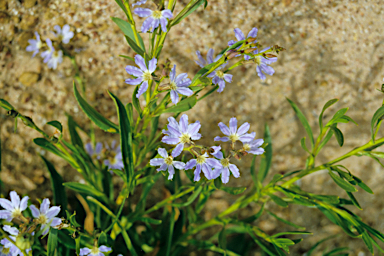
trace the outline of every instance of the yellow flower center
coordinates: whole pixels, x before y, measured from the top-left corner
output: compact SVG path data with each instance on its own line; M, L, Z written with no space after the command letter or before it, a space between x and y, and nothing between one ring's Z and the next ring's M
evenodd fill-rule
M180 142L184 144L186 143L190 143L190 135L188 133L184 133L180 138Z
M229 139L233 142L237 141L238 139L239 141L239 136L236 134L231 134L229 137Z
M171 82L170 85L170 89L172 90L176 90L177 88L177 86L175 82Z
M6 255L10 252L10 248L6 248L4 246L1 252Z
M199 155L201 156L198 156L196 160L197 160L197 164L202 164L206 162L206 157L203 155Z
M152 76L150 72L149 71L145 71L143 74L143 79L144 81L148 81L152 79Z
M108 159L112 165L116 164L117 161L116 156L116 152L112 151L109 151L108 154Z
M12 212L12 218L16 218L20 216L21 214L21 210L19 208L15 208Z
M98 247L93 247L91 251L92 254L96 255L100 252Z
M171 165L173 162L173 158L174 157L170 156L166 158L165 158L164 162L168 165Z
M248 144L244 144L243 147L244 152L245 151L249 151L251 148L252 147Z
M156 19L160 19L162 16L162 15L161 11L157 10L152 13L152 17Z
M254 58L254 62L258 65L262 64L261 63L261 56L257 56Z
M221 163L223 167L228 167L229 165L229 160L225 158L223 159L221 159L220 162Z
M37 221L38 221L38 223L42 224L46 224L47 222L47 218L44 214L40 214Z
M222 79L224 78L224 73L223 72L219 70L220 71L216 71L216 76L217 76Z
M59 55L57 51L56 51L53 53L53 57L55 58L59 57L57 56Z

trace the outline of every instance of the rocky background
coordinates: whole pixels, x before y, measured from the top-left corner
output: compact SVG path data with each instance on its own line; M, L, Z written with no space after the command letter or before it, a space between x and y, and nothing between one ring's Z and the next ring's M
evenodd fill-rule
M222 121L227 124L231 117L236 116L240 123L249 122L252 130L257 132L257 137L262 137L265 122L270 126L273 142L273 163L267 182L274 174L302 168L305 163L306 154L300 146L300 140L306 133L285 98L289 98L297 103L307 117L316 137L318 133L318 116L323 106L329 99L336 98L341 99L328 113L343 107L349 107L348 113L359 125L345 124L338 125L345 136L345 144L341 149L333 137L316 161L319 165L368 142L370 138L370 120L375 110L381 106L384 95L377 91L384 76L384 6L381 0L330 1L260 0L210 0L207 9L200 8L170 32L159 63L164 63L167 57L178 66L178 72L187 72L191 78L200 69L195 63L195 51L200 50L204 55L211 47L217 52L226 47L228 40L235 39L233 29L238 27L246 34L254 27L259 28L258 41L265 46L277 44L288 49L279 55L279 60L272 65L277 72L263 82L257 76L254 65L244 66L233 71L233 82L227 85L223 93L215 93L189 111L190 120L200 120L205 144L212 144L214 136L221 135L216 123ZM123 68L132 61L120 58L119 54L134 56L118 27L111 21L110 17L125 17L114 1L108 0L0 0L0 98L6 99L22 113L31 117L51 135L54 131L44 123L51 120L58 120L66 124L66 113L71 114L84 128L89 128L91 124L78 107L72 92L72 82L75 71L67 58L56 70L49 70L40 57L31 58L31 54L25 51L29 39L33 38L33 32L37 30L43 39L52 36L53 26L68 24L75 33L72 46L80 50L76 57L87 85L86 97L99 111L112 120L117 121L116 111L112 101L107 94L107 90L113 91L124 103L130 102L134 87L123 83L129 77ZM42 154L52 161L63 176L65 181L79 180L77 173L67 164L51 154L41 151L31 140L40 135L20 123L15 134L13 120L1 109L0 116L3 194L12 189L29 196L33 199L51 196L49 175L38 156ZM301 255L319 240L334 234L342 234L321 246L319 251L345 245L351 248L350 255L370 255L362 241L350 238L315 209L293 206L283 209L271 203L269 209L314 233L292 249L291 255ZM383 216L384 168L369 158L352 158L342 163L371 187L375 194L371 195L361 191L355 194L364 211L351 207L367 223L384 233ZM347 196L331 179L326 172L321 171L303 179L300 186L305 190L317 193ZM235 198L217 191L208 205L205 214L208 219L230 205ZM250 184L250 156L241 162L241 179L231 177L230 186L242 186ZM280 232L282 224L264 216L259 223L260 227L270 234ZM101 141L111 141L119 138L96 130L97 138ZM247 216L259 208L255 205L239 212L241 216ZM188 0L178 0L177 11L187 4ZM154 4L150 1L145 7L154 8ZM139 26L144 19L136 17Z

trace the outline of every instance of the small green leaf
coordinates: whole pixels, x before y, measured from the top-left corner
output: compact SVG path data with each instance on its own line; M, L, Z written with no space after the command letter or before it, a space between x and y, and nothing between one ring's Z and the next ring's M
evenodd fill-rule
M55 252L57 247L58 241L58 229L50 228L49 235L48 234L47 251L47 255L50 256L55 256Z
M138 90L140 86L141 85L137 85L135 89L134 90L132 97L132 101L133 105L140 116L141 119L142 117L142 109L141 109L139 100L136 96L138 92Z
M138 54L142 56L146 55L145 54L145 52L140 48L141 47L137 45L134 40L133 41L130 37L126 36L125 37L125 38L128 44L132 49L134 51Z
M278 205L283 207L287 207L288 205L288 203L279 197L276 196L272 194L269 194L270 198Z
M3 99L0 99L0 107L1 107L8 111L12 110L15 108L9 103L7 103L9 102Z
M329 131L328 132L319 145L318 149L317 149L316 154L316 156L319 152L326 144L331 138L334 133L331 128L330 130L329 128Z
M77 145L81 148L84 148L84 146L81 138L78 133L76 129L76 127L80 127L78 125L70 115L67 115L68 119L68 129L70 134L71 140L71 142L74 146Z
M159 220L147 217L137 217L139 218L135 218L131 219L131 223L132 222L138 221L143 222L147 224L160 225L162 222L162 220Z
M123 3L123 0L115 0L115 1L123 11L126 15L128 18L129 16L129 15Z
M227 243L226 239L225 224L219 234L219 244L220 248L224 249L225 251Z
M155 116L157 116L164 113L175 113L175 114L179 113L184 112L191 109L195 105L197 101L196 96L191 96L193 97L189 97L179 102L178 104L168 108L164 110L159 113L155 113Z
M305 116L304 115L294 102L293 103L290 99L286 98L294 110L297 116L301 122L309 137L311 144L311 149L313 148L314 144L314 139L312 131L310 126Z
M282 222L288 225L301 230L305 230L307 228L298 225L287 220L279 217L275 214L267 210L268 214L269 214L273 217Z
M354 179L357 183L357 185L367 192L371 194L374 194L372 190L359 178L355 176L353 176Z
M77 101L84 112L98 127L107 132L116 133L118 133L118 126L110 121L104 117L86 102L79 93L77 89L75 83L74 86L74 93Z
M351 200L355 206L361 210L363 209L361 207L357 200L351 192L347 192L348 195Z
M207 0L197 0L192 4L190 4L184 9L172 20L171 21L170 27L177 25L179 23L188 16L195 11L198 7L204 3L206 7L207 3ZM190 2L192 3L192 1Z
M103 245L107 245L108 238L106 233L102 231L100 235L98 240L98 244L99 246Z
M265 125L264 136L264 143L267 143L267 146L265 148L265 153L261 155L261 159L260 164L258 175L257 177L258 181L262 183L267 175L271 166L272 160L272 140L270 131L269 127L266 123Z
M335 135L337 141L340 147L342 147L344 143L344 137L342 133L336 126L337 125L334 125L330 127L333 132Z
M323 126L323 121L322 123L323 115L324 111L328 108L334 104L339 100L337 99L334 99L330 100L325 104L319 117L319 122L320 130L322 130Z
M301 146L307 153L311 154L311 153L308 149L305 143L306 137L303 137L301 140Z
M120 57L131 60L131 61L135 62L135 59L131 57L124 55L119 55L119 57Z
M372 141L375 142L375 134L376 134L375 130L374 130L378 122L378 121L382 119L384 115L384 106L382 106L374 113L373 117L371 121L371 131Z
M362 238L364 242L373 256L374 253L373 246L371 240L372 239L368 233L366 232L368 231L364 231L362 234Z
M348 108L344 108L342 109L341 109L335 113L335 114L332 118L326 125L327 126L331 126L336 123L337 123L339 118L343 117L344 115L348 110Z
M246 187L228 187L222 186L220 189L228 193L233 195L237 195L242 193L248 188Z
M336 175L330 170L329 169L329 174L336 184L346 191L349 192L356 192L357 190L354 186L349 183L342 178Z
M119 18L113 17L111 17L112 21L116 23L122 31L132 42L139 50L140 48L143 54L145 52L145 48L143 40L139 34L137 34L140 45L139 46L136 44L135 37L134 33L132 29L132 25L128 22ZM129 45L133 48L131 44ZM145 56L143 55L139 54L142 56Z
M108 200L106 196L101 192L90 186L90 185L78 183L76 182L67 182L62 184L64 185L64 186L75 191L79 193L84 193L82 194L90 195L94 197L99 197L97 198L103 199L104 202L108 202Z
M62 132L62 124L58 121L51 121L47 123L47 124L52 126L59 130L61 134Z
M216 63L213 63L209 64L204 67L198 71L192 80L191 84L190 86L192 87L196 85L200 77L207 73L213 66L215 66Z
M276 237L288 235L300 235L298 234L307 235L312 235L313 233L305 231L285 231L287 232L283 232L272 235L271 237Z

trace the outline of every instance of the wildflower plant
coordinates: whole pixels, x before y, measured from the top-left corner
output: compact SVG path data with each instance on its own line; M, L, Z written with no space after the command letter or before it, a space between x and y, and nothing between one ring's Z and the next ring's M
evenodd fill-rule
M70 141L63 137L64 128L61 122L54 120L46 123L56 129L55 134L49 134L35 124L31 118L22 114L10 103L0 98L0 106L5 109L10 117L39 132L43 136L35 139L34 144L64 160L83 177L80 183L65 176L66 182L48 159L41 157L52 178L53 201L44 198L39 207L31 204L28 195L22 198L14 191L10 192L10 199L0 198L1 240L0 255L156 255L186 255L193 251L212 251L222 255L249 255L251 251L280 256L289 253L291 247L305 239L311 232L265 209L267 204L275 204L281 207L300 205L317 209L349 236L363 240L371 254L376 250L384 252L378 242L384 242L384 236L345 206L361 208L353 193L359 188L369 193L373 193L367 184L339 162L354 156L368 156L377 161L384 156L378 149L384 142L384 138L377 137L384 114L384 106L380 106L372 117L370 141L328 162L318 165L315 158L331 139L335 138L341 147L344 143L344 136L338 126L355 122L346 113L348 108L340 109L325 123L323 113L339 100L334 99L327 102L319 116L319 137L315 137L305 116L293 101L287 99L308 134L300 142L308 155L304 169L274 175L271 179L268 174L272 164L272 140L268 125L265 126L263 139L248 122L241 122L235 117L218 123L217 131L210 134L199 133L202 125L198 120L191 120L185 112L213 93L224 93L224 86L231 86L233 71L243 65L253 65L260 80L275 72L271 65L278 60L278 54L285 49L277 45L264 48L256 38L258 28L250 28L247 38L239 28L235 28L236 41L232 40L215 58L213 48L208 51L206 61L197 50L199 70L192 78L186 73L178 74L176 65L162 59L161 54L167 34L200 6L207 6L208 0L192 0L177 13L174 7L180 3L175 0L166 1L132 1L116 0L127 19L112 18L125 36L127 42L134 52L134 56L122 56L126 62L127 84L135 88L131 99L120 99L112 92L108 92L117 109L118 125L107 119L87 101L83 82L79 73L75 73L74 95L81 109L97 128L119 137L119 143L100 141L95 137L94 129L86 130L69 115L67 124ZM74 35L68 26L61 27L55 26L54 41L49 38L42 40L37 32L26 50L36 56L39 52L49 67L56 69L64 56L69 57L79 72L74 57L65 48ZM336 195L319 195L304 190L297 185L297 181L320 170L328 170L329 178L346 191L348 199ZM218 190L237 196L231 205L219 214L209 219L202 218L202 214L213 192ZM261 215L270 215L294 229L271 235L257 226ZM238 179L249 172L253 183L248 186L232 187L228 185L231 179ZM257 205L258 210L243 219L236 214L251 204ZM212 227L209 238L203 238L199 233ZM243 168L239 161L251 162L251 169ZM139 31L136 23L140 18L145 18ZM346 248L339 248L325 255L343 252ZM209 143L204 145L200 142L203 135ZM240 240L250 246L238 246ZM148 44L144 44L143 37L149 38ZM160 127L161 120L166 122L165 127ZM316 245L306 253L311 255ZM78 85L84 90L79 94ZM260 157L260 166L255 165Z

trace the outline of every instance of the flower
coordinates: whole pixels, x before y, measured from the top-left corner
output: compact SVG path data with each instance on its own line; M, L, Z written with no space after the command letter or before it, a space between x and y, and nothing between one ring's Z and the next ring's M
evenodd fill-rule
M167 18L170 19L174 16L173 15L171 11L167 9L162 11L157 10L155 11L145 8L135 8L134 13L141 17L148 17L143 23L141 29L141 33L145 33L152 27L151 33L152 32L161 24L161 28L163 32L167 32L167 25L168 23Z
M106 255L102 252L108 252L112 250L111 248L103 245L99 247L94 246L92 249L86 248L82 248L81 247L79 256L88 256L86 255L93 256L102 256Z
M120 145L116 145L116 141L113 141L110 148L107 143L106 146L106 153L107 159L103 161L104 165L108 166L108 169L123 169L124 167L124 165L122 159L122 155L120 147Z
M235 30L234 28L235 35L238 41L244 40L246 39L242 31L238 28L236 28ZM258 29L255 27L248 33L247 38L255 38L257 35ZM237 42L233 40L231 40L228 42L228 46L231 46ZM251 59L250 58L250 56L246 55L244 55L244 59L247 60Z
M98 142L96 145L96 146L94 149L92 143L88 143L85 145L85 149L89 156L93 159L100 159L101 155L101 154L103 147L102 143Z
M169 124L167 125L168 131L163 130L163 134L167 135L162 138L162 142L167 144L174 145L178 144L174 150L181 151L186 143L192 143L191 139L192 140L198 140L201 138L201 134L198 132L201 126L199 120L192 124L188 124L188 116L184 113L180 119L179 123L172 117L168 117Z
M51 58L48 60L47 64L48 68L56 69L58 64L63 62L63 53L60 49L59 51L54 51Z
M248 153L250 153L256 155L260 155L264 153L264 148L260 147L264 142L264 140L262 139L257 139L252 141L243 143L243 150Z
M145 61L143 57L139 55L135 55L135 63L140 67L138 68L130 65L126 66L126 71L127 73L136 77L138 78L133 79L127 79L126 78L125 83L133 85L137 85L141 84L141 85L136 96L138 98L145 92L147 91L148 87L148 82L153 79L152 78L152 73L156 70L157 60L158 59L154 58L153 59L149 61L149 67L147 68Z
M61 30L61 27L59 25L55 25L54 28L57 32L58 33L55 33L53 32L55 36L59 38L59 40L63 40L61 41L65 44L69 43L70 39L72 39L74 35L74 34L71 30L70 32L70 27L67 23L66 26L65 24Z
M50 205L50 200L46 198L45 198L41 204L40 206L40 210L34 205L30 205L29 207L32 213L32 216L37 219L37 223L41 224L41 230L43 230L42 236L43 234L43 236L47 234L49 230L49 227L46 228L46 224L52 227L58 226L62 222L61 219L56 217L60 211L60 206L55 206L49 207Z
M234 117L230 119L229 124L229 129L224 123L220 122L218 125L223 133L224 134L228 136L224 137L220 137L218 136L214 138L214 141L220 141L224 142L231 141L234 143L235 141L239 140L244 143L253 140L256 134L255 132L249 133L251 134L246 134L250 127L249 123L246 122L237 129L237 119Z
M31 52L33 52L32 58L33 57L39 52L39 50L43 45L40 39L40 37L38 33L36 31L35 34L36 39L30 39L28 40L29 44L26 48L26 51Z
M46 43L49 49L41 53L41 57L44 58L43 62L46 63L51 59L52 55L55 50L53 46L52 47L52 42L48 37L46 40Z
M191 79L187 78L188 74L184 73L180 74L176 77L176 66L175 64L170 73L170 86L171 90L170 94L172 102L176 105L177 104L179 100L179 95L177 94L181 94L186 96L190 96L194 93L191 89L187 88L191 83Z
M192 159L186 163L185 167L185 171L191 169L196 166L196 168L194 172L194 181L197 181L196 182L200 180L200 174L202 170L204 174L207 179L210 180L214 178L214 174L213 169L216 168L220 168L221 166L220 162L216 159L212 158L209 158L208 154L204 152L204 154L199 156L195 159ZM212 147L212 149L216 152L222 148L219 146L217 147Z
M224 72L220 70L224 66L221 66L218 68L207 76L207 77L211 78L213 77L212 82L213 84L217 84L219 85L219 89L216 91L220 93L224 90L225 86L225 82L231 83L232 81L232 76L234 75L224 73Z
M261 80L265 80L266 78L265 73L269 75L273 75L275 71L272 67L268 66L269 65L272 63L277 61L277 57L266 58L260 55L259 56L255 56L254 61L257 65L256 69L257 73ZM266 48L260 51L260 53L264 52L271 48L269 47ZM256 50L252 53L257 54L259 53L258 50Z
M13 243L6 238L2 238L4 239L1 239L0 244L3 245L0 249L0 255L3 256L22 256L24 255L18 247ZM2 229L12 235L10 237L15 243L18 235L19 235L19 231L17 228L9 226L10 225L4 225ZM27 254L28 254L31 249L29 245L25 250Z
M196 59L195 61L199 66L203 68L204 67L207 65L217 61L218 60L222 57L222 54L220 54L215 58L213 58L214 52L214 50L210 48L207 54L207 60L204 59L201 54L200 51L196 51L196 55L197 55L199 60L197 61Z
M133 7L136 5L140 5L145 4L147 0L143 0L139 1L135 3L132 4L132 8Z
M5 220L10 221L14 218L16 218L20 216L23 216L22 213L27 207L28 205L28 201L29 197L27 196L23 197L21 201L19 196L15 191L11 191L10 194L11 201L8 200L3 198L0 198L0 205L6 210L0 210L0 219L7 219Z
M150 160L150 165L153 166L161 166L156 170L159 171L164 171L168 170L169 176L168 175L168 180L172 180L173 177L175 173L174 168L174 167L180 170L184 169L185 163L179 161L175 161L172 159L178 156L179 156L182 151L182 149L180 150L179 148L175 147L175 148L172 152L170 157L167 152L165 148L159 148L158 150L158 154L163 158L154 158Z
M228 183L229 179L230 172L228 171L230 170L233 176L236 178L240 177L240 175L238 167L235 165L230 163L228 158L224 158L223 155L224 154L220 151L219 150L216 154L212 154L217 158L220 159L220 167L219 167L215 169L213 175L212 173L213 179L214 179L220 176L221 173L221 179L224 184Z

